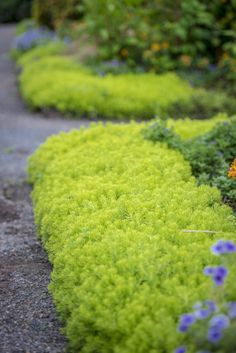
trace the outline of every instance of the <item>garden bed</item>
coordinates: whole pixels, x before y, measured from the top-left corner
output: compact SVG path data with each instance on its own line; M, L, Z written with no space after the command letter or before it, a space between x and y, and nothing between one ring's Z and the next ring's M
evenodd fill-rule
M218 259L209 253L208 249L214 239L229 237L235 240L235 224L232 210L221 202L220 192L215 188L203 185L197 186L189 164L183 157L180 152L169 149L166 144L151 142L143 139L141 132L143 125L133 123L129 125L95 125L89 128L52 137L35 152L29 163L29 171L30 181L34 184L33 199L35 210L35 219L38 230L53 266L52 279L50 288L59 312L65 325L65 333L69 337L71 350L75 352L107 352L138 353L171 352L182 341L175 329L180 314L187 311L197 301L203 299L210 290L210 283L202 274L203 269L208 263L218 264Z
M172 72L157 75L153 73L125 73L117 75L110 73L96 74L91 67L83 65L73 58L63 54L64 45L58 41L45 45L34 48L23 54L14 52L14 56L18 57L17 64L22 70L19 78L21 94L31 109L39 110L54 109L78 119L84 117L96 119L101 118L114 120L149 119L159 116L165 118L170 116L174 118L187 117L202 119L208 118L217 113L224 112L232 115L235 111L235 101L223 93L206 91L206 90L192 87L189 83Z

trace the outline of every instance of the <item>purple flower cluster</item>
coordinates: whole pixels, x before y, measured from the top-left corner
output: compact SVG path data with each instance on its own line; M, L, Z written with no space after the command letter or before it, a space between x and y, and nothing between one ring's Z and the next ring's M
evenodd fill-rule
M215 285L220 286L224 284L225 279L228 274L228 271L226 267L222 266L210 267L212 266L207 266L204 270L204 274L207 276L211 276L215 284Z
M235 319L236 317L236 302L229 302L228 304L227 302L228 310L228 314L231 319Z
M215 302L210 300L206 300L203 304L201 303L199 303L195 304L194 308L195 310L194 314L197 320L203 320L207 318L215 312L219 311L218 310L217 306Z
M232 253L236 253L236 246L232 241L228 240L227 241L223 240L219 240L216 244L214 244L211 248L212 253L216 255L222 255Z
M205 324L207 328L207 332L203 342L207 342L207 346L212 343L213 347L224 337L224 330L229 329L232 320L236 319L236 302L226 302L224 301L219 303L220 307L222 308L224 313L219 313L218 307L214 301L208 300L203 303L199 302L194 305L194 312L181 315L178 327L178 332L186 333L192 325L203 320L208 320ZM217 266L206 266L203 272L206 276L210 276L213 280L216 286L222 286L229 272L226 266L221 265ZM236 253L236 245L231 240L220 240L210 248L214 255L222 255ZM187 351L185 346L180 346L175 351L175 353L186 353ZM210 353L209 351L203 350L197 353Z
M218 314L220 315L213 316L209 323L209 328L207 337L208 341L215 344L216 343L223 337L223 330L229 327L230 323L229 317L223 314Z
M180 332L187 332L187 331L191 325L192 325L196 322L196 318L194 314L195 313L187 313L189 314L185 314L181 315L180 320L179 326L178 328Z
M207 318L211 315L218 310L218 309L214 301L213 301L208 300L203 303L200 302L195 304L193 308L195 309L193 313L189 313L181 315L178 328L179 332L183 332L181 333L187 332L190 327L198 320L203 320Z
M54 32L44 28L33 28L35 29L30 29L25 32L22 34L16 37L13 43L13 44L12 48L20 51L26 51L30 49L35 46L43 44L46 42L51 41L59 39L58 38Z

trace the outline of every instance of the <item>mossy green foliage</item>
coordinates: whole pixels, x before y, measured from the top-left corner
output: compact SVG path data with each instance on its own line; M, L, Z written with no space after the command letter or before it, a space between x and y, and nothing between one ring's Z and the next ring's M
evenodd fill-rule
M148 128L144 130L144 137L152 141L165 142L171 148L179 150L189 162L191 166L193 175L197 178L199 184L207 184L215 186L221 190L223 200L228 203L236 210L236 180L228 177L227 173L230 165L235 157L236 149L236 121L235 117L229 118L223 114L209 120L192 122L188 120L180 120L175 122L170 119L167 124L160 120L153 123ZM181 139L178 132L185 138L185 141ZM189 128L190 133L186 130ZM191 130L191 124L193 127Z
M12 49L10 53L12 58L16 61L17 67L21 68L22 69L23 68L32 62L34 62L48 56L52 56L58 54L62 54L65 49L65 44L62 40L57 40L57 41L42 45L37 46L23 53L20 51L16 49Z
M34 184L33 199L35 210L35 218L39 233L48 252L53 265L52 279L50 287L59 312L65 322L65 331L69 339L72 352L88 353L157 353L171 352L183 340L175 330L179 314L188 311L192 304L205 297L212 283L202 274L203 268L210 263L217 263L218 259L209 253L209 247L217 237L236 239L234 219L230 208L221 204L219 190L205 186L197 187L189 165L178 151L171 150L164 144L144 140L141 133L143 125L133 123L129 125L96 125L86 129L52 137L36 151L29 161L29 169L30 181ZM186 230L207 230L217 232L212 234L202 232L190 233L182 231Z
M22 94L31 107L38 108L46 107L55 108L63 112L70 112L80 116L84 114L91 117L101 116L113 119L150 118L167 110L170 105L179 100L189 100L194 91L185 81L179 78L173 73L158 76L149 73L137 75L133 74L123 74L118 76L110 74L103 77L95 75L84 69L74 61L68 58L57 56L48 56L36 61L27 61L20 78L21 90ZM24 62L24 55L20 62Z

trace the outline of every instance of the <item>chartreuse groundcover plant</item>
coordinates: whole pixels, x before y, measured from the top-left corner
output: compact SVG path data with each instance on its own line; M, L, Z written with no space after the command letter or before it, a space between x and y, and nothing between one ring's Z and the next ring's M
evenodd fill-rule
M148 119L153 118L157 115L161 117L167 117L171 116L177 118L185 116L196 117L200 119L204 119L217 113L226 111L230 114L235 111L236 106L234 100L221 93L210 92L192 87L189 83L173 73L158 75L151 73L124 73L117 75L110 73L95 73L93 67L83 65L74 59L65 55L66 43L57 38L49 43L39 41L39 45L25 52L14 49L11 54L17 60L17 64L22 70L19 78L21 94L32 109L42 109L46 108L58 110L77 119L84 115L92 118L101 117L109 119ZM28 44L29 39L27 35L21 34L24 45Z
M97 124L87 129L59 134L48 139L29 160L29 177L34 186L32 195L35 211L35 219L39 233L53 265L52 279L50 286L58 311L63 319L72 352L93 353L169 353L182 344L188 344L189 353L195 350L190 338L183 338L176 329L180 315L185 312L197 301L204 300L211 287L208 278L202 275L202 269L209 264L217 266L219 262L207 249L217 237L236 239L234 218L230 207L222 205L218 189L203 185L197 186L188 163L178 151L172 150L162 143L153 143L142 138L143 124L132 123L128 125Z
M168 107L179 100L184 101L189 100L195 90L189 84L172 73L157 76L151 73L139 74L122 74L117 76L110 74L104 76L99 76L82 67L70 58L61 56L45 56L38 60L27 61L20 76L20 87L22 95L31 107L38 109L46 107L56 109L63 112L73 113L79 117L82 115L93 117L101 116L106 118L123 119L140 118L145 119L154 117L158 113L166 112Z

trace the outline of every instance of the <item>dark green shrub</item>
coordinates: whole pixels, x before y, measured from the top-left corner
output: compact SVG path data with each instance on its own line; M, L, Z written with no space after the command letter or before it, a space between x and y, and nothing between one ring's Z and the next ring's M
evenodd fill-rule
M234 69L236 61L235 45L236 13L236 1L227 1L215 0L211 1L197 0L183 0L175 2L171 0L121 0L84 0L85 8L87 29L91 35L96 37L99 43L99 51L100 57L106 60L116 57L120 57L126 60L131 67L141 63L148 69L153 69L160 72L172 69L189 69L193 67L198 69L219 72L227 75L227 80L232 82L236 79Z
M181 140L177 134L172 130L167 131L166 127L163 123L157 122L144 131L144 137L155 142L156 141L165 142L170 148L174 148L179 150L189 162L191 166L193 174L197 179L199 184L208 184L216 187L221 190L223 201L227 202L236 210L236 179L229 179L227 176L227 172L230 164L233 160L236 154L236 120L232 118L232 121L217 124L211 131L206 133L203 135L185 141Z
M147 129L143 130L144 136L145 138L154 142L158 141L159 142L163 142L167 144L169 148L181 149L182 145L182 142L180 136L175 133L173 128L168 128L167 125L166 121L160 120L158 120Z
M185 101L181 101L176 102L169 108L168 112L168 116L175 118L180 118L188 116L194 119L207 119L221 112L225 112L229 115L233 115L236 111L236 100L222 92L218 92L201 90L196 90L196 91L191 98L191 100Z
M61 27L68 20L77 20L81 17L83 12L82 7L82 0L34 0L33 7L33 16L37 23L54 29Z
M32 0L1 0L0 3L0 23L13 22L19 21L25 18L29 18L31 14L31 10Z

